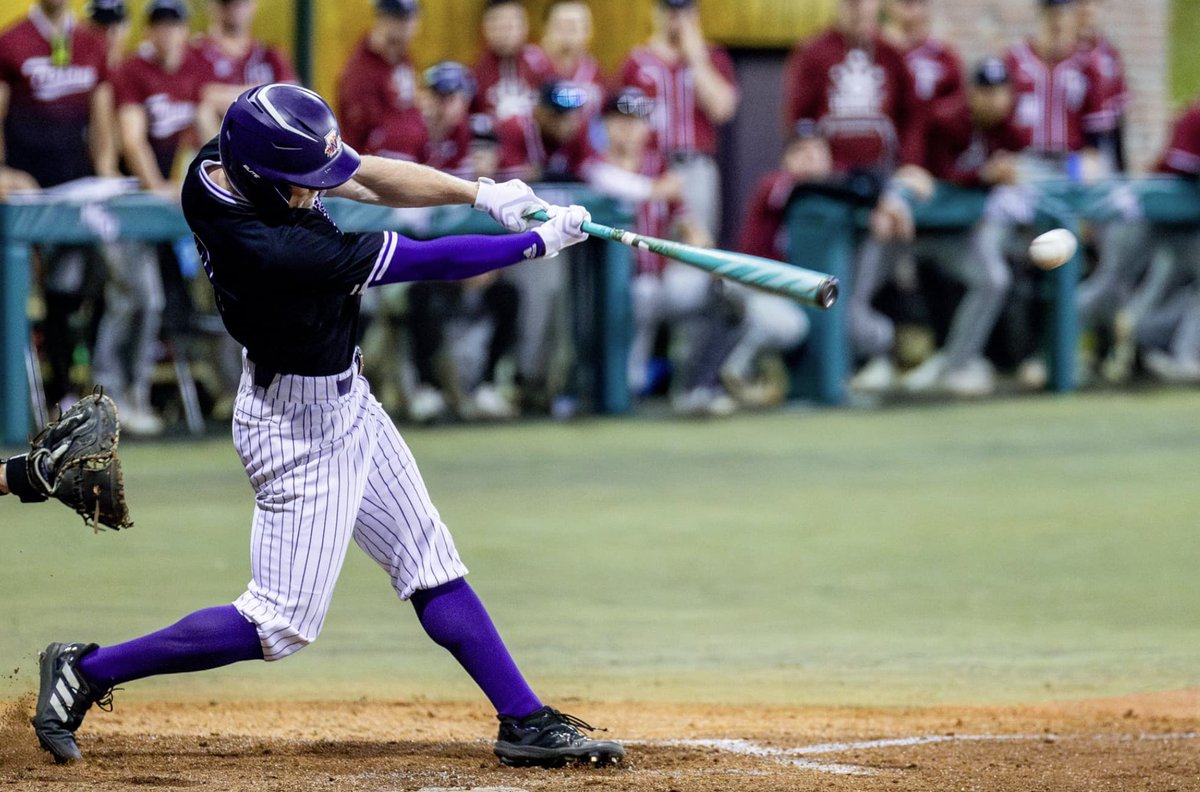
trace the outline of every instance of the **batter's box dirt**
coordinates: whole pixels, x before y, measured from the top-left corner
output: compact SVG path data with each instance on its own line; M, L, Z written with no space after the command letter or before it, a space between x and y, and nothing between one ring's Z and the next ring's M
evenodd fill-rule
M512 769L500 766L491 752L492 718L478 705L399 702L260 703L256 702L154 703L119 699L114 713L92 713L78 735L85 761L57 767L37 747L27 721L29 700L9 704L0 729L0 787L6 790L154 789L271 790L402 790L406 792L538 792L542 790L649 792L844 790L960 790L1069 792L1073 790L1200 790L1200 691L1184 691L1115 700L1006 708L942 708L884 710L572 703L570 708L629 744L627 761L619 768Z

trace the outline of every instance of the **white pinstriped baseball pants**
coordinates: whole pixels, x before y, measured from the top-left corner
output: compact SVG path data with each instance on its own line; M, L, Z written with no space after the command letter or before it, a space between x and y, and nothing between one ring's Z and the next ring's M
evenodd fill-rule
M351 538L388 573L399 598L461 578L467 573L449 532L431 501L414 459L392 421L374 397L357 364L342 374L325 377L277 375L267 389L254 385L254 365L243 356L243 372L234 411L233 432L235 445L255 492L251 553L252 578L247 589L233 605L258 628L265 660L280 660L318 638Z

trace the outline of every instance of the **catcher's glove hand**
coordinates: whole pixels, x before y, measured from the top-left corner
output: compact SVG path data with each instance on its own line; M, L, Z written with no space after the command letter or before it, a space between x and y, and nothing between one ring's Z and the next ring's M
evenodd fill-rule
M119 424L115 403L98 387L94 393L78 401L55 421L46 426L32 441L32 450L28 456L31 483L45 495L59 500L82 516L86 524L98 530L101 525L115 530L133 526L125 500L121 465L116 453L119 441Z

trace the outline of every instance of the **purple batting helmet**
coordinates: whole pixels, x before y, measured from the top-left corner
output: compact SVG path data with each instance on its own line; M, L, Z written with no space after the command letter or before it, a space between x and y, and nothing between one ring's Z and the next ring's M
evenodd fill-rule
M296 85L276 83L255 87L241 94L225 113L219 136L220 159L227 176L240 193L261 210L281 210L288 206L291 196L290 185L319 190L331 189L351 180L360 165L360 155L342 140L337 120L329 105L315 92Z

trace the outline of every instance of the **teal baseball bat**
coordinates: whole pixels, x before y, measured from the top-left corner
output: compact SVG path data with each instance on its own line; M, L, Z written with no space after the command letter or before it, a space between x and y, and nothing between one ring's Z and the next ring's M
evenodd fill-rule
M652 252L756 289L787 297L803 304L823 309L829 309L838 299L839 285L837 278L827 274L747 254L704 248L647 236L585 220L581 229L590 235ZM544 211L540 210L527 216L533 219L544 221L550 219Z

